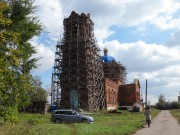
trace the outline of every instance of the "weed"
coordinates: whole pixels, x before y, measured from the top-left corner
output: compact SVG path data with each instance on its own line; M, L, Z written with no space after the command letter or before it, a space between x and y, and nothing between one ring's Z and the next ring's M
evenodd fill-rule
M180 123L180 109L172 109L174 110L170 110L170 113L178 119L179 125Z
M123 135L127 134L128 135L133 133L143 127L144 126L142 126L145 120L145 116L144 116L143 112L139 112L135 113L126 111L121 109L121 113L114 113L100 112L92 114L90 115L95 118L93 119L95 120L93 124L77 124L79 123L71 124L55 124L52 122L50 122L50 114L43 115L37 114L20 114L19 117L19 122L13 125L14 126L4 125L0 126L0 135L11 135L24 134L28 135L35 134L42 134L49 135L47 134L60 135L58 134L65 135L90 135L88 134L95 135ZM153 109L152 113L153 118L156 114L157 116L158 111L154 110Z

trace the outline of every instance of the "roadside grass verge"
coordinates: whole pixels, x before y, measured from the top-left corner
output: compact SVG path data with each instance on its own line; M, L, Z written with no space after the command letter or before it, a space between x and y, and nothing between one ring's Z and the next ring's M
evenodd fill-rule
M43 115L37 114L21 114L19 115L19 119L20 119L18 123L10 125L6 125L0 126L0 135L42 135L40 134L49 135L129 135L135 133L137 130L142 128L145 122L145 118L143 112L136 113L134 112L121 111L121 115L120 113L110 114L112 113L98 113L92 114L90 115L94 117L94 123L92 124L55 124L51 122L50 121L50 114ZM153 110L152 113L152 117L153 117L158 114L159 110Z
M170 113L177 118L177 119L180 125L180 109L172 109L174 110L170 110Z

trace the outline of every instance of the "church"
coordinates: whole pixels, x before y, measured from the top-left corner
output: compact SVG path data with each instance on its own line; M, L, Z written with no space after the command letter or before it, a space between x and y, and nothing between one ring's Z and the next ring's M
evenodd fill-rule
M116 62L115 58L109 55L108 56L108 51L105 47L104 50L104 55L100 57L103 62L103 68L105 79L104 86L105 84L105 93L106 109L109 110L115 109L119 107L117 106L131 106L135 103L141 104L140 91L140 84L138 79L134 79L134 82L130 84L127 84L125 83L126 79L126 69L123 65L118 62Z
M102 57L100 54L100 49L97 44L94 34L94 23L90 18L90 14L83 14L85 13L78 14L74 11L72 11L70 16L64 19L63 23L64 29L63 38L57 43L55 55L54 70L52 74L52 91L51 102L52 106L55 105L59 108L69 108L77 110L82 109L91 111L95 111L105 109L115 109L119 106L123 106L126 105L130 106L136 103L140 103L140 87L139 80L135 79L132 84L126 84L126 69L123 65L116 61L113 56L108 55L108 49L104 47L104 54Z

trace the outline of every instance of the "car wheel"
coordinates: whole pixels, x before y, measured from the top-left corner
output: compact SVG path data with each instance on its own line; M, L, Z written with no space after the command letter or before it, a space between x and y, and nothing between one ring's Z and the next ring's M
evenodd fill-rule
M82 123L89 123L89 120L85 119L84 120L83 118Z
M55 122L57 124L61 124L62 122L62 120L60 119L56 119Z

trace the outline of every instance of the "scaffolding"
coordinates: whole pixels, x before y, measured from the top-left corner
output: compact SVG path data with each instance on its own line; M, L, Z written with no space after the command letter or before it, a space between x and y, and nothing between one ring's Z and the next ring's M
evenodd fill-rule
M126 71L126 67L124 66L119 62L112 61L110 62L103 62L103 66L104 74L105 78L108 78L112 80L118 80L123 83L127 82L126 81L126 77L127 73Z
M64 27L64 32L63 39L57 44L56 49L56 55L55 60L54 71L52 79L52 103L56 105L61 108L82 109L93 111L105 108L104 87L104 79L103 68L101 60L101 57L99 52L100 50L97 45L94 35L93 23L91 19L89 14L86 15L83 13L79 15L73 11L69 17L70 18L65 18L63 23Z
M60 75L62 72L62 47L63 43L62 45L63 42L58 42L56 46L55 58L54 67L53 66L54 70L52 74L52 79L51 94L51 106L55 105L55 106L59 107L60 106L61 94L60 76Z

